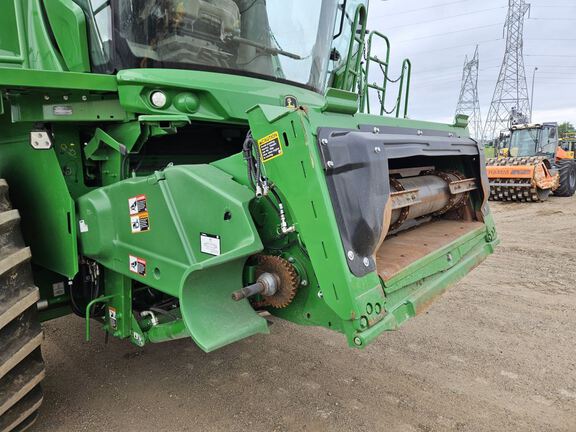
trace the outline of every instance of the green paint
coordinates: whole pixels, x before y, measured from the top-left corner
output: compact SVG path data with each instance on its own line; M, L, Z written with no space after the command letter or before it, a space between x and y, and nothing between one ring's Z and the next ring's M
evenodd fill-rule
M356 23L335 41L343 58L334 64L330 85L319 93L289 82L227 73L223 70L194 70L146 68L122 70L110 75L88 72L106 70L102 53L98 54L94 19L87 3L68 0L9 0L0 19L0 127L0 176L9 180L12 200L20 212L26 241L32 247L35 281L49 307L40 316L47 320L69 312L69 294L54 296L54 284L63 283L76 294L82 292L80 269L92 262L99 264L99 299L88 298L87 315L95 304L104 303L104 330L139 346L190 336L204 351L211 351L249 336L268 332L267 322L256 313L249 300L233 301L230 293L255 281L255 254L278 255L292 263L301 281L295 299L284 309L267 308L272 314L299 324L321 326L343 333L350 346L363 347L384 331L395 329L482 261L498 242L493 221L479 194L473 194L473 209L485 225L404 268L384 284L375 271L359 278L350 273L317 145L319 127L357 129L363 125L431 130L467 137L465 120L458 117L453 125L368 115L368 84L360 53L368 42L370 60L389 70L389 54L372 59L372 37L388 40L382 33L366 33L367 4L350 1L348 13ZM277 131L283 154L264 163L264 174L274 184L285 208L286 223L295 229L285 235L278 234L281 223L275 198L256 198L249 181L241 146L249 129L256 141ZM407 116L411 66L407 59L403 64L395 115ZM136 219L145 229L134 230L128 200L145 195L148 213ZM31 147L31 131L48 132L52 148L40 150ZM440 166L472 172L472 162L446 158ZM156 304L167 304L173 308L154 322L150 316ZM163 91L167 102L161 109L152 104L151 95ZM203 234L219 243L219 253L202 246ZM285 107L286 97L297 99L299 107ZM376 85L372 90L389 91L387 85ZM283 63L275 56L276 67Z

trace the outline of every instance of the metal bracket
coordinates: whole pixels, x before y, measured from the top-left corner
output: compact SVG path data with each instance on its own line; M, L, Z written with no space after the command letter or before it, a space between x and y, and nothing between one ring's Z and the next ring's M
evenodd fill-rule
M391 193L390 197L392 204L392 210L400 209L414 205L422 202L420 198L418 189L410 189Z
M477 189L476 179L471 178L461 180L453 181L449 182L449 187L451 194L455 195L475 190Z
M30 143L33 148L37 150L47 150L52 148L52 141L51 136L49 132L44 130L35 130L30 132Z

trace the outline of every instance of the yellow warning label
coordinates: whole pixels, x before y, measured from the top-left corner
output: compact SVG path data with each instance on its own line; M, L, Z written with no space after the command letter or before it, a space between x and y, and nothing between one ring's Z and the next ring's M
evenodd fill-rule
M283 155L283 151L279 137L278 132L274 132L258 141L258 145L260 156L263 162L266 162L275 158Z

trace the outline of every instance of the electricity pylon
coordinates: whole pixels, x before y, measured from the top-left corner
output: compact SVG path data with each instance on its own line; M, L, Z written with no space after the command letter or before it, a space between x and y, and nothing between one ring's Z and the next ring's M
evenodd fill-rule
M478 47L477 45L473 58L469 61L467 55L464 64L460 94L456 110L456 115L463 114L469 116L469 129L472 137L478 140L482 140L482 124L480 107L478 93L478 82L479 56Z

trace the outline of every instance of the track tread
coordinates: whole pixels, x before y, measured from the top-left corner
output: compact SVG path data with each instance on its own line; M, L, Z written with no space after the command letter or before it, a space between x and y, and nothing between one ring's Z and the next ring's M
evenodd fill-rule
M29 428L35 421L43 398L41 386L41 382L45 375L45 370L40 347L43 337L42 330L37 318L36 304L39 299L39 290L34 284L31 266L31 250L25 245L20 228L20 213L13 209L9 197L8 183L0 178L0 432L21 432Z

